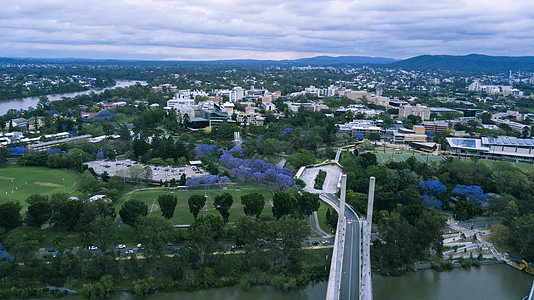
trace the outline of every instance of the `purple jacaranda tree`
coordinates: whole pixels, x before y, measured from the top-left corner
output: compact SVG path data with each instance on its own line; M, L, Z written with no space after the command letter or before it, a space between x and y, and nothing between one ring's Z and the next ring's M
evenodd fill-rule
M452 191L452 195L458 196L462 197L463 196L468 200L476 204L481 204L486 202L489 200L489 196L483 192L482 188L478 186L470 185L472 186L462 185L458 184Z

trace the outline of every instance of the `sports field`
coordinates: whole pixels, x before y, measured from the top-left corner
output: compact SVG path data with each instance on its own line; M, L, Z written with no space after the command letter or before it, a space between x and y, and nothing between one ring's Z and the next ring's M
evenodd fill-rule
M174 215L169 221L173 224L191 224L194 220L193 216L189 211L188 200L191 195L207 195L206 208L200 211L199 216L207 213L209 214L220 215L218 211L214 208L213 202L216 196L226 192L230 193L233 197L233 204L229 211L230 215L229 222L235 222L240 216L244 215L243 208L241 201L241 196L245 194L256 192L262 194L266 200L262 215L268 216L272 216L272 206L271 202L273 193L269 190L250 186L238 188L231 187L227 190L218 189L210 190L182 190L160 189L154 189L134 191L124 196L115 203L117 212L127 199L135 199L140 200L148 205L150 214L154 214L158 216L162 216L157 200L158 196L165 194L170 194L176 196L178 200Z
M28 205L25 201L29 196L34 194L49 195L56 193L63 193L64 189L68 195L77 195L76 184L80 177L79 173L75 171L60 169L51 169L43 167L33 167L9 166L0 169L0 204L7 201L20 202L23 208L22 212L26 211Z

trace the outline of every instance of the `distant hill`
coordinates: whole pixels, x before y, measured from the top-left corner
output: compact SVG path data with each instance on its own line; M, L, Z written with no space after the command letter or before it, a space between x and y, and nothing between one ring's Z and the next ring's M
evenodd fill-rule
M353 65L381 65L399 61L392 58L357 56L342 56L338 57L322 56L290 60L262 60L246 59L224 60L200 61L146 61L142 60L90 59L62 58L49 59L47 58L0 58L0 63L12 63L16 64L25 63L53 63L71 65L119 65L142 66L174 67L187 66L233 66L254 67L277 66L330 66Z
M388 67L398 68L432 70L447 70L455 72L492 73L514 71L534 71L534 56L517 57L503 56L491 56L476 54L471 54L464 56L438 55L423 55L400 61L389 64Z
M292 60L287 61L295 64L312 65L350 65L373 64L388 64L393 63L399 61L399 60L391 58L378 57L356 56L341 56L337 57L323 56L317 56L317 57Z

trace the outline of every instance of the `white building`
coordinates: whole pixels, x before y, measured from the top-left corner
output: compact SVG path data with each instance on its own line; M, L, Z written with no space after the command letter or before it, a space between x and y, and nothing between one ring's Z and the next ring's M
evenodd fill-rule
M413 115L421 117L422 120L428 120L430 117L430 109L429 107L418 104L416 106L412 106L409 104L405 105L404 105L399 108L399 117L404 118L408 117L409 115Z

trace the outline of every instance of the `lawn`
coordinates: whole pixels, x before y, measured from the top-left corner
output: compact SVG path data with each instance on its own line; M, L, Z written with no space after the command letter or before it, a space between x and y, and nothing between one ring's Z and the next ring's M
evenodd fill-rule
M498 161L481 159L479 161L483 163L487 166L493 169L499 168L499 166L511 165L523 171L533 171L534 169L534 165L532 164L521 163L505 161ZM465 160L470 160L470 158L461 158Z
M332 230L330 229L326 223L326 211L331 207L322 201L320 201L320 206L317 212L319 223L320 228L325 232L331 234L332 234ZM336 211L332 209L332 213Z
M194 220L193 216L189 211L188 200L191 195L207 195L207 200L205 208L198 214L201 215L206 213L211 214L220 215L218 211L214 208L213 202L216 196L226 192L230 193L233 197L234 201L230 211L229 223L234 222L241 216L244 215L243 208L240 199L242 195L256 192L262 194L265 198L266 202L263 210L262 215L267 216L272 216L272 207L271 202L273 193L268 189L251 186L244 186L246 187L233 188L226 190L221 189L203 190L190 190L164 189L155 189L134 191L124 196L115 203L117 211L121 208L125 201L132 199L140 200L149 206L149 213L158 216L162 216L161 211L157 203L158 196L165 194L175 195L178 199L178 203L175 210L174 217L169 220L173 224L191 224Z
M33 194L49 195L56 193L63 193L64 189L69 196L78 195L76 188L76 183L80 177L79 173L75 171L62 169L51 169L43 167L33 167L9 166L0 169L0 204L9 201L20 202L23 208L21 213L24 213L27 209L28 204L24 201Z

